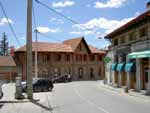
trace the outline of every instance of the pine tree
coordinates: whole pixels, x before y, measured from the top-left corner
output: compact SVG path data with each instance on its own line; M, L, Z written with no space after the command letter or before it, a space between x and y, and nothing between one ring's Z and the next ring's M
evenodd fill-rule
M6 33L5 35L5 31L2 35L2 40L0 42L0 55L3 56L7 56L9 53L8 54L9 50L8 43Z

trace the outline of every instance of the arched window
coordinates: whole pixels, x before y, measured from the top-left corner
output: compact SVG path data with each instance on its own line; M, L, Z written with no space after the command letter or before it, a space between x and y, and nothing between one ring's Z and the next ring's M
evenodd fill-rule
M90 78L94 78L94 72L93 68L90 68Z
M83 72L84 74L83 69L84 68L79 68L78 71L78 78L81 79L83 78Z

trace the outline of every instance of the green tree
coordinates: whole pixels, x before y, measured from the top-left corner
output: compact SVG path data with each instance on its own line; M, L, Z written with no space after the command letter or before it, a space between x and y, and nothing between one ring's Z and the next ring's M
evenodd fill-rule
M2 37L0 43L0 54L1 56L5 56L9 55L9 49L8 44L7 37L5 33L5 31L2 35Z

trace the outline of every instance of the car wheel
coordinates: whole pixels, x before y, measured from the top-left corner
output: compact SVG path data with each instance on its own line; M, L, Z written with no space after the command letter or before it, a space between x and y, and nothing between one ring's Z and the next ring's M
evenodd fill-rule
M48 91L52 91L52 87L50 87L49 86Z
M44 89L42 87L41 92L44 92Z
M0 94L0 100L3 96L3 93Z

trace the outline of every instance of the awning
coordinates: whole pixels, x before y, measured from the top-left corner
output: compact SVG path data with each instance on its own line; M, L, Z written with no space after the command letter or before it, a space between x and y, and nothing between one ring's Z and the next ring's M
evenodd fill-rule
M135 72L136 66L135 68L135 63L133 62L129 62L131 63L127 63L125 66L125 71L128 72Z
M128 58L130 59L139 58L150 58L150 51L144 51L140 52L135 52L128 54Z
M117 63L113 63L111 66L111 70L116 71Z
M117 71L120 71L118 72L123 71L124 71L125 63L119 63L117 66Z

